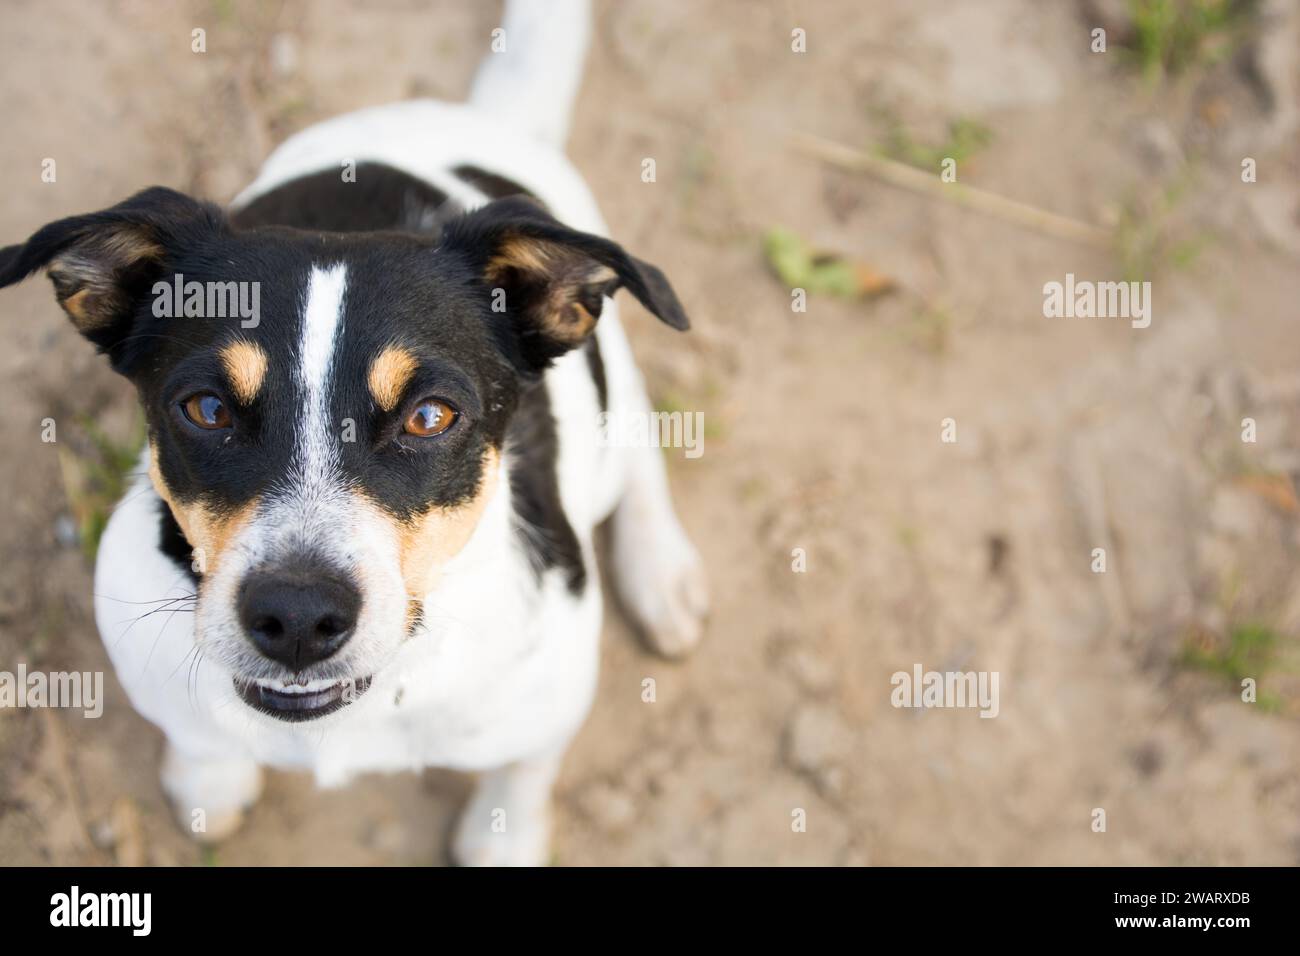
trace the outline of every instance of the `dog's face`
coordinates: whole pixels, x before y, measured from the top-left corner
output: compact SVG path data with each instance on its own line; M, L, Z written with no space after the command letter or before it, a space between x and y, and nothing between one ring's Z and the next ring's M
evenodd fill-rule
M685 315L661 273L604 239L568 230L526 200L501 200L452 222L437 239L392 233L324 234L277 228L234 231L218 210L168 190L151 189L105 212L53 222L22 245L0 250L0 286L47 266L58 299L75 324L137 388L148 422L151 479L189 544L200 577L195 622L198 646L233 676L233 687L248 705L286 719L307 719L333 712L364 689L420 622L423 603L437 590L440 571L466 546L500 483L503 443L517 401L554 357L581 344L593 329L604 295L623 285L665 322L684 329Z

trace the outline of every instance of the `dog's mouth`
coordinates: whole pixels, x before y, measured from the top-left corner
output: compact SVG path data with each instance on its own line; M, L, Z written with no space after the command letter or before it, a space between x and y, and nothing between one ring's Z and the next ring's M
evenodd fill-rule
M303 683L274 680L242 681L238 679L234 681L236 690L245 703L260 712L291 722L313 720L335 712L354 702L369 689L372 677L331 680L316 680Z

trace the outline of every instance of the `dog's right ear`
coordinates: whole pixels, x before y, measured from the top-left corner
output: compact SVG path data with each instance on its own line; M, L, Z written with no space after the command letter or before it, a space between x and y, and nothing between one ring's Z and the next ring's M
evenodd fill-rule
M163 273L170 252L193 237L222 228L224 220L218 209L169 189L154 186L105 211L61 219L38 230L26 243L0 249L0 288L14 284L44 266L54 286L56 298L78 330L104 352L112 353L129 331L135 311L148 294L154 280Z

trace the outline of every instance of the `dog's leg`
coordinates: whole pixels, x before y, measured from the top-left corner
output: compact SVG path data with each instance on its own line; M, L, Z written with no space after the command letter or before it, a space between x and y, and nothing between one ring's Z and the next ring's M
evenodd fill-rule
M688 653L701 638L708 609L707 583L700 558L677 518L670 495L662 451L655 447L628 447L623 494L612 515L612 554L615 587L623 605L633 616L653 648L664 656L675 657ZM632 380L623 392L626 405L635 413L648 415L651 409L637 370L632 369Z
M169 742L164 756L161 777L163 787L170 799L180 826L198 842L215 843L233 834L242 823L244 810L256 801L262 790L262 771L256 763L243 757L198 757L184 753Z
M459 818L451 851L455 862L463 866L539 866L549 863L551 831L551 802L552 788L559 771L564 748L558 748L480 775L473 796Z

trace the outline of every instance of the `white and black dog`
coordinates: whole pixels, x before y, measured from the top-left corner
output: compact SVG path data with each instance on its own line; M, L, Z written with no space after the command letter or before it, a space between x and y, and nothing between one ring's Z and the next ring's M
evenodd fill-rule
M645 391L610 295L624 287L665 324L685 330L688 319L663 274L608 240L593 197L561 151L590 31L587 0L509 5L502 52L486 56L466 106L414 101L347 115L305 130L280 147L228 212L159 187L103 211L56 221L0 254L0 287L45 267L72 322L136 386L149 426L141 477L113 514L99 549L95 580L97 625L131 703L167 735L162 780L185 828L208 840L230 834L261 790L261 766L311 769L321 785L337 785L359 772L443 767L482 773L453 841L455 859L468 864L538 864L548 860L550 792L565 748L587 714L596 684L602 604L592 541L595 526L612 516L612 558L619 596L658 651L676 656L698 641L707 604L700 561L674 514L658 449L606 447L600 416L648 414ZM257 314L213 315L212 299L253 288ZM137 615L152 602L194 613Z

